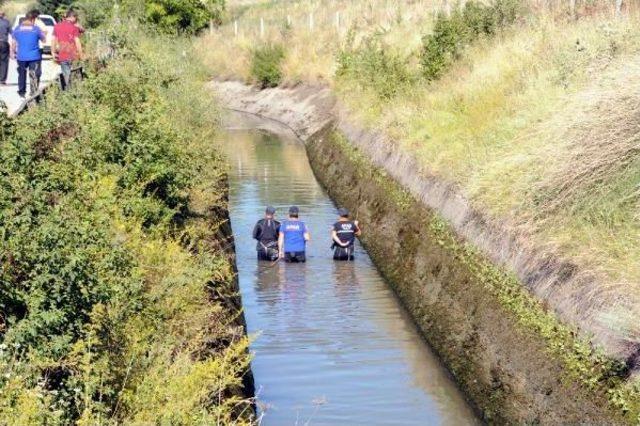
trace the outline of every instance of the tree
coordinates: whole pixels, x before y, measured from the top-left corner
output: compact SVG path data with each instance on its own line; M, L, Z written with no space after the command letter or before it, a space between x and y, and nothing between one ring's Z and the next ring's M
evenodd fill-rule
M73 0L38 0L38 7L42 13L56 15L60 16L60 15L64 14L65 9L70 8L74 2Z
M208 26L209 22L212 17L210 10L203 0L145 0L145 17L146 21L155 25L162 31L167 32L183 32L194 33ZM206 3L216 3L209 0Z

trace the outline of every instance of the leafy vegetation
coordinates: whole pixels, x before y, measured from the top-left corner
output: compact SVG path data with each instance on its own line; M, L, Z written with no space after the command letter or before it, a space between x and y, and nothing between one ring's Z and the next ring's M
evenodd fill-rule
M382 33L367 37L358 45L354 47L354 37L352 32L351 36L347 38L346 46L338 53L336 77L349 79L356 82L362 86L372 89L381 99L389 99L400 93L411 85L415 78L409 68L407 59L385 45L382 39Z
M432 32L423 38L423 49L421 55L421 63L424 75L429 81L439 78L460 55L462 49L483 36L492 36L503 27L513 24L519 15L520 4L519 0L496 0L491 6L471 1L465 4L464 8L454 10L450 16L440 12L437 18Z
M233 269L220 238L227 219L215 213L225 209L224 164L207 143L215 131L218 117L217 108L198 94L205 74L197 61L182 58L180 53L187 47L185 40L142 36L136 32L119 28L118 55L107 68L91 70L89 79L69 93L61 94L15 120L4 118L1 124L3 149L0 153L0 262L3 266L0 276L0 416L6 424L213 424L249 421L251 408L241 391L248 364L247 342L237 316Z
M142 22L153 25L156 29L166 33L195 33L207 27L211 21L220 25L225 8L225 0L120 0L38 0L38 5L43 12L56 15L60 17L70 8L74 8L84 12L84 17L90 26L96 26L102 23L116 9L125 16L137 16Z
M282 62L285 56L285 51L283 46L279 44L266 44L253 49L251 60L251 74L256 82L260 84L262 88L275 87L279 85L282 80Z

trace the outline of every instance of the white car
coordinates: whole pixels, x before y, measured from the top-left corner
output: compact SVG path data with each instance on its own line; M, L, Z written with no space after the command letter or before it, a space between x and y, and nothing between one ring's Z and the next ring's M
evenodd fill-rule
M53 35L53 29L57 22L56 22L55 18L49 15L40 15L36 21L36 25L45 33L46 38L45 42L40 43L41 48L45 54L51 54L51 50ZM26 15L20 14L15 17L13 28L15 30L21 22L25 19Z

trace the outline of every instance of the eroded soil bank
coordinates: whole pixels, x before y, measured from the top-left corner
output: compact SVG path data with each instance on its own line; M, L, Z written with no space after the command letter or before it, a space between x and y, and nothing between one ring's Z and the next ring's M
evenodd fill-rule
M428 341L438 353L467 394L488 421L503 423L615 423L624 422L611 410L603 391L585 391L584 377L568 372L568 357L563 355L564 337L568 343L573 336L557 335L553 321L535 302L528 299L523 284L549 304L561 319L587 333L599 332L594 339L606 347L609 353L624 357L628 349L620 336L605 332L590 318L598 312L584 312L579 316L580 306L562 310L570 299L566 288L577 284L578 274L568 273L562 263L538 265L522 253L510 251L518 241L500 232L493 236L494 225L489 223L448 185L425 177L406 154L392 151L381 136L362 131L345 120L327 88L277 89L259 92L237 83L214 83L215 87L224 104L231 109L251 113L283 123L305 142L314 171L336 201L352 209L366 228L363 242L379 268L399 295ZM555 293L548 289L559 283L565 285L564 291ZM516 273L517 278L503 271L501 265ZM511 242L502 246L498 244L506 238Z

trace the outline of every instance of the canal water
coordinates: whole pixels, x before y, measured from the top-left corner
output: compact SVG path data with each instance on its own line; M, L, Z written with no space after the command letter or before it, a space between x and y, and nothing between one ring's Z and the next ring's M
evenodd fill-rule
M251 349L255 356L252 367L263 425L463 425L478 423L473 413L445 370L423 340L412 322L361 246L357 246L355 263L337 263L331 259L329 228L337 218L336 207L314 178L302 142L253 130L235 129L221 135L219 142L225 147L230 163L230 214L236 244L239 279L249 333L256 337ZM284 218L290 205L300 206L301 219L307 223L312 237L307 250L307 264L261 263L256 261L255 243L251 237L252 228L268 204L276 206L279 220ZM363 232L367 232L367 223L362 223Z

